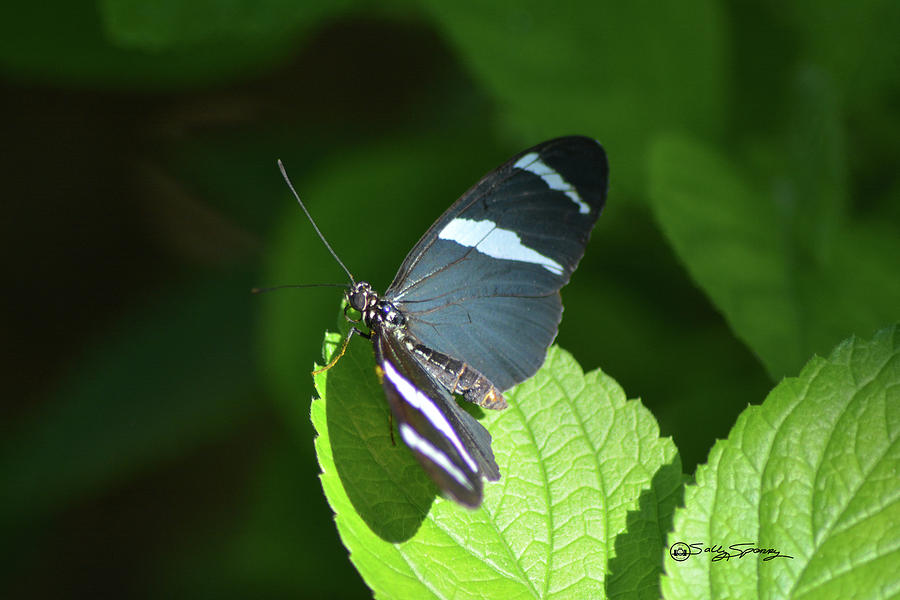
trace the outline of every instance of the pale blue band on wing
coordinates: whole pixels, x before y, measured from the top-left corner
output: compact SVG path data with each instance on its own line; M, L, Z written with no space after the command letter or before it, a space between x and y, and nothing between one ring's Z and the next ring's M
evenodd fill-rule
M450 441L474 473L479 473L478 465L472 458L464 446L450 423L434 402L420 390L399 373L389 361L385 360L382 364L383 371L388 378L406 402L425 416L428 421ZM442 454L439 450L429 443L436 453L443 455L445 460L449 461L449 458ZM433 459L436 463L440 461Z
M548 186L551 189L564 192L578 207L581 214L590 214L590 206L584 201L573 187L561 177L562 176L542 161L536 152L531 152L521 157L514 165L514 167L530 172L540 177Z
M471 490L473 487L471 483L462 471L451 462L448 456L437 448L426 439L418 434L411 426L406 423L400 423L399 428L400 434L407 446L421 453L437 465L461 485Z
M564 270L563 266L557 262L524 245L516 232L500 228L493 222L489 220L473 220L462 218L455 218L442 229L438 235L440 239L453 241L463 246L475 248L479 252L493 258L538 264L556 275L562 275Z

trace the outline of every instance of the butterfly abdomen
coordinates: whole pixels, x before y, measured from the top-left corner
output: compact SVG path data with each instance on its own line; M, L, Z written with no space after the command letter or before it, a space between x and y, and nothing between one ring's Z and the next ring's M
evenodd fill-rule
M488 409L499 410L507 408L507 404L501 392L481 373L464 362L429 348L421 344L415 344L413 352L420 357L425 368L437 381L452 393L462 395L464 399Z

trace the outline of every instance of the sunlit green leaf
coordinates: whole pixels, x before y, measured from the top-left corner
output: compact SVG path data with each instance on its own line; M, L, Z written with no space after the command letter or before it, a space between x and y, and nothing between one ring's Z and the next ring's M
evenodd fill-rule
M538 374L509 393L510 409L484 416L483 422L494 437L493 449L502 473L501 482L487 485L483 507L472 512L442 498L403 443L392 445L387 406L375 374L372 348L356 339L336 366L316 378L319 397L313 403L312 414L324 488L352 561L378 597L452 596L462 598L600 597L607 588L613 597L637 590L649 595L658 594L659 554L662 550L661 532L666 530L681 484L680 464L671 441L660 438L656 423L638 401L628 401L616 383L598 370L584 376L571 356L554 346ZM331 335L326 349L333 353L338 339Z
M880 331L871 341L852 338L839 345L827 359L815 357L798 376L781 381L761 406L749 407L740 418L728 438L714 446L709 462L698 470L695 485L687 486L685 507L678 510L669 543L696 544L697 549L720 546L720 551L704 552L679 561L667 556L663 586L665 598L881 598L894 596L900 582L895 566L900 558L900 485L897 480L900 467L900 327ZM782 555L750 553L739 556L748 547L773 550Z

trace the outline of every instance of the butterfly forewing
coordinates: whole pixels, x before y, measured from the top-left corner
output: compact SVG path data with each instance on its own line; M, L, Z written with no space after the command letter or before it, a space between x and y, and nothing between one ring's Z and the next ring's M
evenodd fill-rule
M582 256L592 228L604 204L608 177L607 161L601 145L589 138L573 136L545 142L518 155L485 177L451 206L410 251L384 298L394 303L408 318L410 332L425 345L473 366L502 391L533 375L542 363L547 349L555 337L563 308L558 291L567 282Z

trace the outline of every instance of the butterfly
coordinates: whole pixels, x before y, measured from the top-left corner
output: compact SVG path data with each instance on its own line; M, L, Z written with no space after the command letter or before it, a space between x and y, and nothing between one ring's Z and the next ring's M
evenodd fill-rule
M508 407L503 392L532 376L544 361L547 349L556 336L563 308L559 291L569 280L584 253L592 229L604 205L608 187L608 164L603 146L589 137L569 136L547 141L525 150L482 178L442 214L409 252L384 295L377 293L367 281L356 281L312 222L320 237L350 278L345 301L360 317L345 316L355 324L364 323L366 330L353 326L344 343L344 349L355 334L372 340L378 373L400 437L439 489L447 496L466 507L477 508L483 501L483 479L498 481L501 474L491 449L492 435L454 400L457 395L486 409L499 410Z

